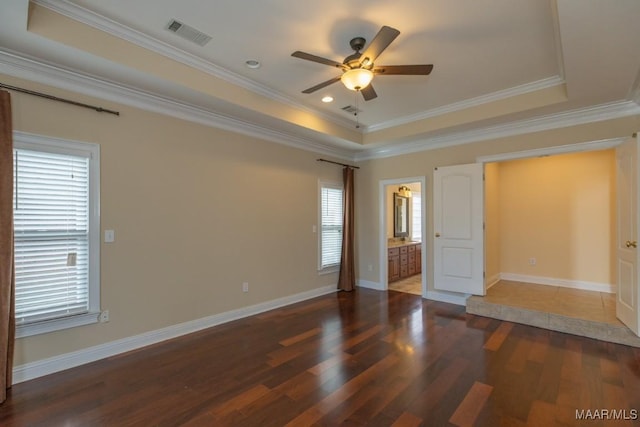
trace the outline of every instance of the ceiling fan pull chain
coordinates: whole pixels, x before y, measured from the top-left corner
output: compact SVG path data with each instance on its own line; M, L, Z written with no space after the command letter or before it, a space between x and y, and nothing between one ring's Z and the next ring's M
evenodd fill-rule
M358 108L358 93L361 91L357 90L355 92L355 110L354 114L356 118L356 129L359 129L360 127L359 123Z

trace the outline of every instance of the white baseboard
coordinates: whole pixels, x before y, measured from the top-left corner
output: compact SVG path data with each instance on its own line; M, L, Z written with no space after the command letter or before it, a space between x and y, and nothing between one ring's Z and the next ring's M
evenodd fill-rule
M591 282L575 280L562 279L511 273L500 273L500 279L505 280L538 284L544 285L555 286L577 289L601 292L610 293L616 293L616 284Z
M485 285L486 285L485 289L487 289L487 290L500 281L501 277L500 273L498 273L486 279L485 280Z
M382 284L378 282L369 281L365 280L359 279L356 286L375 290L383 291L385 290Z
M466 301L469 295L465 294L456 294L444 292L436 291L432 291L428 290L426 294L426 299L433 300L441 302L449 303L462 306L466 306Z
M336 285L329 285L308 291L250 306L175 325L91 347L14 367L13 372L13 384L19 383L102 359L191 333L225 323L323 295L338 291Z

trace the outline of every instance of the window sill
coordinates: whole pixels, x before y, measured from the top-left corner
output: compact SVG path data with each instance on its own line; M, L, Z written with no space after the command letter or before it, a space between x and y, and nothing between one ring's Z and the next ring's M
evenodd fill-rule
M335 266L326 267L318 270L318 274L321 275L323 275L335 273L339 273L340 269L340 267L339 265L335 265Z
M84 314L76 315L64 318L56 319L25 325L16 326L16 338L20 338L43 334L60 330L96 323L98 323L99 312L92 312Z

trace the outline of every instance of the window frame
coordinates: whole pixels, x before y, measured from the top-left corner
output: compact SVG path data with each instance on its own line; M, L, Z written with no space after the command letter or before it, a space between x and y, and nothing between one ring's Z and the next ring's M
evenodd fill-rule
M318 231L318 270L319 274L326 274L338 272L340 267L340 261L333 264L323 265L322 262L323 254L322 239L323 235L322 212L322 192L323 188L327 188L339 190L341 191L341 202L344 207L344 186L340 183L324 181L318 181L318 224L319 222ZM341 228L341 236L344 229L344 220L342 217L340 226Z
M13 148L56 154L63 154L89 158L89 169L88 178L89 182L88 257L88 312L80 314L62 317L16 326L16 338L32 336L89 324L97 323L100 312L100 197L100 145L93 143L75 141L13 131Z

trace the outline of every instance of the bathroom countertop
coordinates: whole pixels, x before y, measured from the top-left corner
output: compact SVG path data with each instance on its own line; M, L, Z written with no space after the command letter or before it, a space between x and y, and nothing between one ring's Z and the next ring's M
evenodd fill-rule
M418 241L412 241L406 240L408 241L400 241L388 242L388 248L400 247L403 246L415 244L419 244L422 242Z

